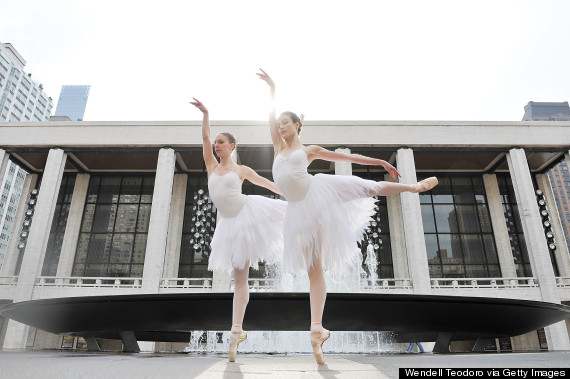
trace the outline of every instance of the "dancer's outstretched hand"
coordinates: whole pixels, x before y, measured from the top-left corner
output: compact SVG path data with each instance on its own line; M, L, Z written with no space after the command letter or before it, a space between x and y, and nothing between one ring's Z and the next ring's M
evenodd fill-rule
M195 98L192 98L196 101L189 103L197 107L203 113L208 113L208 111L204 104Z
M273 87L274 89L275 85L272 79L264 70L260 68L260 71L263 73L255 73L258 75L260 79L265 81L272 89Z
M395 167L386 162L383 166L392 177L392 178L396 180L401 176Z

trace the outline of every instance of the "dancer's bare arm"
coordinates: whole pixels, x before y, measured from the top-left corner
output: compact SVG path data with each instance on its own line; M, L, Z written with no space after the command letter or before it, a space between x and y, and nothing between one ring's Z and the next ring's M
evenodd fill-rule
M272 79L264 70L260 69L261 73L257 73L260 79L264 81L269 85L270 89L270 95L271 107L269 115L269 121L271 136L274 147L275 155L276 155L285 147L285 143L279 134L277 129L278 127L276 116L275 101L275 85Z
M397 170L390 164L384 160L364 156L357 154L349 154L338 152L328 150L316 145L312 145L305 148L305 151L310 162L315 159L338 162L349 162L364 165L378 165L384 167L389 174L395 179L401 176Z
M257 174L254 170L249 167L245 166L241 166L244 171L244 179L248 180L252 183L259 186L266 188L277 194L281 195L281 193L275 184L275 183Z
M206 166L208 173L214 172L213 171L218 164L218 163L212 151L212 144L210 134L209 113L206 107L197 99L193 98L195 101L190 103L198 108L203 114L202 128L203 150L203 155Z

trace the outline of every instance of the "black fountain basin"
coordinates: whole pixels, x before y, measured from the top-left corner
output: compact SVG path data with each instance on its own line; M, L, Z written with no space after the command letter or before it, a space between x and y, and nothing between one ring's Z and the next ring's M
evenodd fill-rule
M436 341L435 352L447 352L451 340L479 340L479 346L491 338L517 336L563 320L570 317L570 307L546 302L499 298L425 295L350 293L328 293L322 325L334 331L375 331L392 332L394 342ZM201 330L227 331L231 325L233 293L188 293L184 294L149 294L52 298L15 303L3 306L0 310L2 316L52 333L82 336L93 344L96 338L122 339L127 351L138 351L136 340L189 342L190 331ZM309 329L310 321L309 293L251 293L244 321L244 330L304 331Z

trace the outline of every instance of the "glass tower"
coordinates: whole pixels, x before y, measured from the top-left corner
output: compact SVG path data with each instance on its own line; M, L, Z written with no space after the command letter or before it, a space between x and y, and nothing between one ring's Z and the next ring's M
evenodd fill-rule
M55 116L68 116L73 121L83 121L84 114L90 89L90 85L64 85L61 90L55 114Z

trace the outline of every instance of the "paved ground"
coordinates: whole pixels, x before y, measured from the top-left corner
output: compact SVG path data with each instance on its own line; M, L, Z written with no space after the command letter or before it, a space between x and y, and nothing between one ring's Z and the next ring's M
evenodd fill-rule
M226 355L148 354L105 353L46 351L0 351L0 379L23 378L167 378L261 378L399 378L398 368L484 368L570 368L570 352L540 353L464 354L437 355L433 354L336 355L326 355L327 364L319 367L314 361L312 355L238 355L237 363L228 363Z

